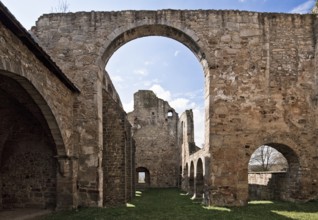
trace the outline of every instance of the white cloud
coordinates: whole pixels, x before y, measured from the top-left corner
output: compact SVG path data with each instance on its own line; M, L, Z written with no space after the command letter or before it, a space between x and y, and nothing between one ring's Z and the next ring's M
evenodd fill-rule
M189 106L189 104L190 100L185 98L178 98L176 99L175 99L169 102L170 106L174 108L176 111L177 112L180 114L186 110Z
M195 142L197 146L202 147L203 142L204 144L205 126L205 114L204 107L199 107L199 106L193 109L194 121L194 130Z
M174 52L174 56L178 56L178 55L180 52L181 51L177 50Z
M152 61L144 61L144 65L147 66L154 64L154 62Z
M307 0L307 1L299 5L291 10L290 13L295 13L304 14L310 12L310 11L313 7L315 4L315 0Z
M171 99L171 95L170 91L166 90L163 88L158 84L156 84L152 85L149 89L150 90L152 90L157 96L158 97L164 100L169 102Z
M143 85L147 87L151 86L150 85L159 83L160 81L160 80L156 78L152 80L147 80L142 82Z
M148 74L148 70L143 68L141 69L137 69L133 71L134 74L142 76L147 76Z
M127 113L130 112L132 112L134 109L134 102L132 99L131 101L127 103L123 103L123 107Z
M111 76L111 80L114 82L123 82L123 78L121 76L115 75L113 76Z

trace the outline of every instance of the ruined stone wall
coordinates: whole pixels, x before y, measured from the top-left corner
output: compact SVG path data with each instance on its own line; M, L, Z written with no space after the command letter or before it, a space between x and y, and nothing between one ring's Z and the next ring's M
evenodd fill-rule
M21 103L25 112L21 111L20 115L28 114L32 115L33 119L27 122L23 120L13 119L9 121L9 125L15 125L19 128L21 122L21 134L18 130L15 137L11 142L11 148L15 151L10 154L3 154L3 160L7 162L2 166L11 168L3 173L8 183L2 192L2 196L6 193L8 200L3 202L9 206L31 206L46 207L71 208L75 206L74 203L76 183L73 179L73 172L61 173L56 171L57 163L56 157L58 161L73 157L73 105L76 94L50 69L27 47L26 43L22 41L23 35L18 36L7 27L1 19L0 26L0 76L7 76L23 89L15 90L16 87L7 82L1 85L1 89L16 100L15 102ZM0 149L3 149L7 140L8 129L7 132L1 132L0 139ZM38 129L44 129L41 131L26 126L34 126L36 119L38 122ZM67 163L65 167L67 171L73 169L71 163ZM45 142L45 136L50 136L52 139L49 144ZM28 180L19 182L24 176L25 180L28 175L30 176ZM14 196L11 190L15 190L20 189ZM22 150L24 145L29 150ZM0 118L6 118L3 114ZM32 104L28 100L32 100ZM15 162L15 166L11 165ZM34 188L30 188L31 184Z
M150 187L176 187L177 185L180 162L179 157L179 150L177 142L177 131L178 115L173 108L169 106L168 102L158 98L156 96L152 91L146 90L141 90L134 94L134 111L128 114L128 119L133 126L133 136L136 146L136 168L143 167L149 170L150 178Z
M317 152L316 132L317 127L315 115L317 108L312 98L317 94L316 86L315 59L315 37L313 33L314 23L313 16L309 15L256 14L250 13L240 22L232 26L231 18L226 23L230 29L224 31L218 42L222 48L218 51L222 59L216 67L211 86L214 90L211 95L213 108L211 112L213 119L211 126L212 141L211 150L212 161L211 172L214 183L212 199L217 201L223 199L229 203L237 204L237 203L245 204L248 195L246 186L247 178L247 163L255 149L263 144L271 143L286 144L289 150L278 147L276 148L285 155L296 154L299 159L298 176L292 180L293 184L298 185L298 189L291 189L290 200L308 198L318 194L315 184L316 174L313 174L317 162L316 158ZM236 178L225 178L232 172L236 173Z
M163 10L161 11L139 11L75 13L45 15L39 18L34 32L43 45L56 61L81 90L82 94L79 98L75 124L77 131L78 146L82 153L80 167L79 178L85 179L85 173L92 171L87 166L97 159L102 145L102 107L101 88L105 65L112 54L122 45L136 38L153 35L170 37L189 47L203 64L205 75L205 101L206 107L205 148L209 150L211 157L209 183L209 196L213 204L224 205L244 205L248 200L248 162L252 153L261 145L274 143L285 156L291 151L298 158L298 174L293 178L298 187L292 190L293 199L303 199L317 197L318 162L317 137L318 120L317 99L317 56L316 52L317 24L315 15L303 15L260 13L232 11L187 11ZM97 175L84 181L90 182L99 179Z
M281 200L289 197L288 193L289 193L287 188L286 190L286 185L287 187L288 183L286 183L286 175L288 175L288 173L284 172L280 172L264 173L260 172L258 173L254 172L248 174L249 186L249 200Z
M135 190L132 182L135 168L134 163L134 146L131 134L131 126L127 119L126 113L124 111L105 89L103 91L103 134L104 138L103 145L102 167L103 171L103 206L110 206L124 204L131 200L134 195Z
M210 158L209 149L206 147L200 148L195 145L194 138L194 127L193 114L192 110L187 110L181 114L179 121L178 129L178 133L179 145L181 150L182 172L181 189L191 194L195 198L201 199L205 197L207 193L208 188L207 187L209 180L209 174ZM209 203L203 200L205 204L209 205Z

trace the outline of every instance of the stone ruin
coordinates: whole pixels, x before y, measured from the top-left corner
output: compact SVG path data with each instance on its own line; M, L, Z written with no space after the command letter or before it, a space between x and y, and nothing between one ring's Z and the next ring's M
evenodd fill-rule
M292 201L306 201L317 198L318 192L318 91L317 62L318 17L312 13L307 15L232 11L196 10L126 11L116 12L87 12L48 14L40 17L30 33L25 30L4 5L0 2L0 112L1 116L0 131L0 208L31 207L66 209L81 207L106 207L127 203L134 195L137 171L135 165L149 169L149 182L159 186L178 185L198 197L202 195L208 204L232 206L246 205L249 199L248 186L248 163L251 155L260 145L272 146L286 157L289 167L282 179L284 190L280 199ZM198 151L195 146L191 129L193 125L191 110L180 115L179 123L175 124L175 112L164 102L152 103L154 115L138 116L127 115L123 109L118 95L105 69L107 61L118 48L129 41L146 36L165 36L181 42L194 53L203 66L205 81L205 146ZM180 154L175 156L177 162L170 163L173 169L154 174L146 163L135 164L136 147L143 139L135 141L132 134L143 137L143 126L151 128L151 122L164 124L160 133L172 129L171 142ZM173 180L167 176L173 173L177 175ZM141 102L138 111L143 111ZM177 131L169 125L177 126Z
M150 187L162 188L171 187L178 187L179 183L180 169L180 155L177 137L178 115L172 107L165 101L156 97L156 95L151 91L141 90L134 94L134 111L128 114L128 121L132 124L133 138L135 141L136 150L135 159L136 163L135 164L137 170L136 175L136 180L139 174L144 171L146 181L143 183L136 181L136 186L141 188Z

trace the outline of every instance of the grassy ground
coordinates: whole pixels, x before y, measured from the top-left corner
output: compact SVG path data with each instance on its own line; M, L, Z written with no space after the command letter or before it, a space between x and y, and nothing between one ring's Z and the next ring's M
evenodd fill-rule
M74 219L79 220L83 219L96 220L132 220L136 219L147 220L178 220L215 219L220 220L224 219L229 220L284 220L291 219L318 220L318 202L300 203L278 202L266 202L262 201L249 203L246 207L227 208L221 207L204 207L197 201L192 201L189 196L182 194L178 189L152 189L142 192L137 192L136 197L127 207L111 208L87 208L76 211L58 212L50 215L43 219L49 220L64 219L62 220Z

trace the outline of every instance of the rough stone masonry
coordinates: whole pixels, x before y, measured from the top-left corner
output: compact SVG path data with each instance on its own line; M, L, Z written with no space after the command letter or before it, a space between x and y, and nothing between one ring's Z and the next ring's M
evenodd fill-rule
M1 135L0 139L1 167L7 173L1 179L22 175L18 167L9 165L14 158L21 158L17 162L29 161L28 169L44 162L32 162L42 148L43 158L54 158L47 161L45 166L50 167L49 172L38 175L39 170L34 170L31 182L37 182L37 187L16 195L8 193L5 185L1 185L1 206L55 206L59 208L70 208L80 206L104 206L122 204L133 196L135 175L134 156L135 147L130 132L130 124L121 106L120 100L105 69L107 61L118 48L131 40L146 36L165 36L181 42L195 54L203 66L205 79L205 149L210 157L204 166L202 160L197 160L200 170L209 171L204 174L204 194L211 204L222 205L245 205L248 200L248 162L252 153L261 145L266 144L275 148L285 156L289 164L289 170L284 178L285 191L282 199L304 201L318 198L318 145L317 141L318 127L317 45L318 19L316 15L281 14L232 11L198 10L123 11L119 12L84 12L42 15L32 30L36 43L1 3L0 42L0 73L2 78L13 86L8 88L0 82L2 97L7 97L7 101L2 104L1 117L9 113L17 126L23 125L20 132L8 129L7 123L0 123ZM192 163L184 163L182 170L183 177L192 179ZM45 129L23 130L25 126L35 126L39 124ZM25 202L18 199L27 192L32 192ZM20 146L30 146L30 152L22 151ZM33 142L42 143L42 147L34 146ZM12 87L17 87L21 92L13 92ZM17 118L17 110L25 112ZM28 97L25 103L22 98L23 93ZM50 187L57 187L54 195ZM47 187L44 182L51 180ZM199 179L202 183L202 171Z

